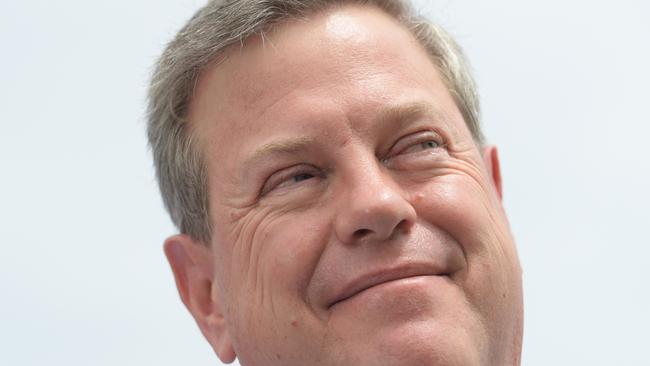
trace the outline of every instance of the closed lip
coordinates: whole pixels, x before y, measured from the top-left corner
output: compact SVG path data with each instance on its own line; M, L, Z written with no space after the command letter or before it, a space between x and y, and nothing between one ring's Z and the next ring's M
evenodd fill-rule
M329 303L328 308L329 309L341 302L345 301L370 288L387 282L419 276L443 276L449 274L442 271L438 270L429 264L402 264L404 265L395 266L391 268L387 268L377 271L369 272L357 277L342 287Z

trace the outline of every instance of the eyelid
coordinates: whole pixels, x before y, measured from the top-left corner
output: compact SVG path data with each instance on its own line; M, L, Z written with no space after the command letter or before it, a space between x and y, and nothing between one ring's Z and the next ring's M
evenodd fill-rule
M264 196L277 188L290 179L297 175L304 174L312 174L316 176L320 175L318 169L310 165L306 164L297 164L286 168L280 169L271 174L265 181L260 191L260 197ZM293 184L300 184L300 182L297 182Z
M388 158L398 155L405 150L414 145L428 141L432 140L437 142L440 147L444 147L446 145L444 140L440 134L433 130L425 130L409 134L401 138L393 145L389 151Z

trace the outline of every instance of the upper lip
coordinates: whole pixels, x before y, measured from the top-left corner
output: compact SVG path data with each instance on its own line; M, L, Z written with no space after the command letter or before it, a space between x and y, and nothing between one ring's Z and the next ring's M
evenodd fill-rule
M377 285L391 281L403 279L417 276L430 275L447 275L443 271L437 270L430 264L410 263L365 273L355 278L340 288L329 304L329 308L356 295L365 290Z

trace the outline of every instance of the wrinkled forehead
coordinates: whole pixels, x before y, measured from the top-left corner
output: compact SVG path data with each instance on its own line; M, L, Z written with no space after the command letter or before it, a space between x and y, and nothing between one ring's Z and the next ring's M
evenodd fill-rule
M232 46L220 59L205 70L199 79L190 108L190 122L201 131L200 135L214 139L220 136L225 138L226 134L218 133L214 128L225 128L234 133L236 125L246 122L246 129L253 128L262 115L288 100L298 101L305 91L311 93L317 88L323 95L319 103L324 104L353 87L359 88L359 92L381 94L383 90L374 90L373 85L390 86L390 75L399 72L398 67L413 68L402 60L425 63L424 67L434 68L424 50L410 33L382 10L368 7L349 6L344 8L336 8L305 18L291 20L274 27L269 31L250 38L240 45ZM414 85L421 82L421 77L410 70L403 70L402 76L411 74ZM373 94L359 95L359 100L372 101ZM204 142L208 145L228 143L213 140ZM385 44L400 45L386 48ZM350 101L348 105L359 105Z

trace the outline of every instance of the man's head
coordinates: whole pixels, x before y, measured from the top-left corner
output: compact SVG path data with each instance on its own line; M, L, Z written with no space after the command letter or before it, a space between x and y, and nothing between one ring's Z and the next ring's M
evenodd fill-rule
M182 299L222 361L231 361L237 354L242 365L514 365L519 363L522 313L520 271L514 245L500 201L501 185L496 149L482 146L474 87L458 48L441 30L413 17L400 1L319 1L245 1L213 2L195 16L163 55L152 84L149 132L163 198L182 234L167 239L165 246Z

